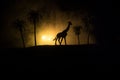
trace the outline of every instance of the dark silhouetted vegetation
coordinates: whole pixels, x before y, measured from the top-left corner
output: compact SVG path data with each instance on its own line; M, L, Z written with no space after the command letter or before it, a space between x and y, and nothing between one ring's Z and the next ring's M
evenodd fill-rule
M92 23L92 18L94 17L90 15L87 15L83 17L82 20L84 24L84 29L87 33L88 34L87 39L87 43L89 44L90 33L91 34L95 32L93 32L94 30L93 29L94 27Z
M74 27L73 27L76 37L77 35L78 45L80 44L80 39L79 35L80 37L80 32L82 27L80 26L76 26Z
M25 23L25 21L24 20L16 19L14 22L14 27L15 25L16 29L17 27L20 32L21 37L24 49L25 47L25 43L23 31Z
M32 10L28 13L28 17L29 21L33 23L34 27L34 34L35 46L37 46L36 33L36 28L38 21L42 18L42 14L41 16L39 12L40 11Z

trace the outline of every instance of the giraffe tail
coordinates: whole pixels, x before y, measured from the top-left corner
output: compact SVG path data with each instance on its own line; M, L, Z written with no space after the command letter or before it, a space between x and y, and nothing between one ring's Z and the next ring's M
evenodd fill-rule
M53 41L57 39L57 38L56 36L53 40Z

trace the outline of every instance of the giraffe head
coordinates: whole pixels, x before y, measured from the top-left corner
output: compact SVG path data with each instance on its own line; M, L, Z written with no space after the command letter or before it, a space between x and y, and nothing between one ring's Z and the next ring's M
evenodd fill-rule
M72 25L72 22L70 21L67 23L70 25Z

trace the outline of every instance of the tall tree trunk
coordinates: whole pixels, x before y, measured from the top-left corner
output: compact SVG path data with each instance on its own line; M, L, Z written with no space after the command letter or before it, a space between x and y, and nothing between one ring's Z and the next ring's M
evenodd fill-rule
M77 35L78 45L80 45L80 39L79 35Z
M87 42L89 45L89 34L90 34L88 30Z
M23 32L24 31L20 30L21 37L23 45L23 48L25 48L25 44L24 39Z
M37 46L36 35L36 22L34 20L34 36L35 44L35 48Z

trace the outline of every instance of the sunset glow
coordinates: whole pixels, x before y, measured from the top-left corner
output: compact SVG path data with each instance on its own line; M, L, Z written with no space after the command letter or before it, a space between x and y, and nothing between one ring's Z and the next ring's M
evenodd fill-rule
M51 28L47 29L43 29L43 30L38 29L40 30L37 35L37 41L38 45L54 45L54 41L53 40L55 36L55 30L51 30L53 29Z
M48 35L44 35L41 37L43 41L52 41L52 36Z
M42 45L53 45L53 37L54 39L53 35L45 34L41 36L41 40L40 41Z

